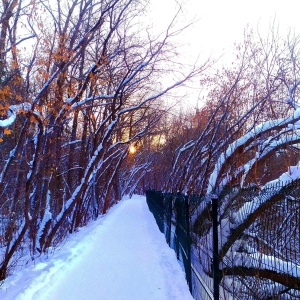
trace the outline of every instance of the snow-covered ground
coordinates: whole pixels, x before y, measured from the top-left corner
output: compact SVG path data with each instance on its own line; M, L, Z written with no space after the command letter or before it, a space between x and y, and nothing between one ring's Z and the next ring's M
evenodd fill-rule
M149 211L144 197L134 195L133 198L121 201L110 210L108 214L72 235L61 249L57 249L51 257L45 258L36 264L16 273L6 280L0 290L0 299L4 300L15 299L31 299L44 300L48 299L85 300L93 299L98 300L157 300L172 299L185 300L192 299L182 270L177 261L174 251L169 248L162 233L158 229L153 216Z

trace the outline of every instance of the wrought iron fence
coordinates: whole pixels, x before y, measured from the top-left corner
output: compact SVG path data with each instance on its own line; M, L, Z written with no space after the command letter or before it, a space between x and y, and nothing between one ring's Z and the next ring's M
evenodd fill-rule
M300 182L292 182L284 187L278 184L261 190L255 187L245 189L231 188L224 189L215 195L197 196L186 196L181 194L163 193L159 191L147 191L146 195L149 208L154 215L161 231L165 234L168 244L174 249L186 272L186 278L194 299L300 299Z

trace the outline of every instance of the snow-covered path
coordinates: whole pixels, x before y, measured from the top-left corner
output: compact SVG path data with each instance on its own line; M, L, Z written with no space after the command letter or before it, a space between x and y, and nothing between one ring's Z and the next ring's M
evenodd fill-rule
M149 211L144 197L135 196L131 199L123 200L111 209L107 215L82 229L68 240L62 249L55 251L53 256L12 276L0 289L0 299L31 299L44 300L49 299L64 300L87 300L91 299L100 300L163 300L172 299L185 300L192 299L181 268L176 259L175 253L168 246L163 235L159 230L152 215Z

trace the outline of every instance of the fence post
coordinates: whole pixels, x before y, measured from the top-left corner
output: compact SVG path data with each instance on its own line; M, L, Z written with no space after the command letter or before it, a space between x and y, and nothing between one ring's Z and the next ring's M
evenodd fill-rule
M166 222L167 226L166 231L166 237L168 245L171 246L171 228L172 210L172 197L168 194L164 193L164 202L166 205L167 206L166 209L165 214L166 212Z
M214 294L214 298L215 300L219 300L219 295L220 275L219 267L218 240L218 198L215 194L211 195L212 207L212 219L213 239L213 278Z
M187 261L186 276L189 287L190 292L192 293L192 283L191 256L191 244L190 225L190 220L189 201L188 196L185 196L184 200L185 202L185 207L186 227L186 243Z
M175 239L176 237L175 245L176 249L177 259L180 260L180 236L179 223L180 217L179 219L180 212L182 208L180 206L180 195L181 194L177 193L173 195L175 196L174 200L175 218L176 222L175 229Z

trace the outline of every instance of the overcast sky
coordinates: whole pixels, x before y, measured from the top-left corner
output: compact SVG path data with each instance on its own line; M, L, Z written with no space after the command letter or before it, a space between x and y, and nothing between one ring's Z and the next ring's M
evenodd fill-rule
M178 9L176 2L182 2L182 13L180 19L181 24L186 24L193 20L199 20L181 36L177 42L183 44L183 50L185 57L190 56L186 63L193 63L199 56L199 63L204 62L210 56L214 59L219 59L217 63L224 64L232 62L234 43L243 41L243 34L247 25L262 36L266 36L271 24L275 23L279 28L281 35L286 37L291 30L300 36L300 23L299 18L300 4L300 0L251 0L251 1L239 0L150 0L152 11L150 14L153 24L159 31L163 30L169 23ZM197 102L199 91L197 87L184 101L188 106L200 106L203 101ZM199 87L198 83L195 84Z
M280 28L283 33L287 33L289 29L296 30L296 33L300 34L300 23L299 18L300 4L300 0L252 0L250 1L236 0L177 0L182 2L183 13L182 22L187 22L192 19L200 20L185 33L185 43L189 43L189 49L193 52L198 53L200 52L207 55L211 53L218 56L231 50L235 41L239 42L243 40L243 31L247 25L263 34L266 32L270 25L275 19ZM176 9L176 0L151 0L153 7L152 19L156 26L163 28L173 16Z

